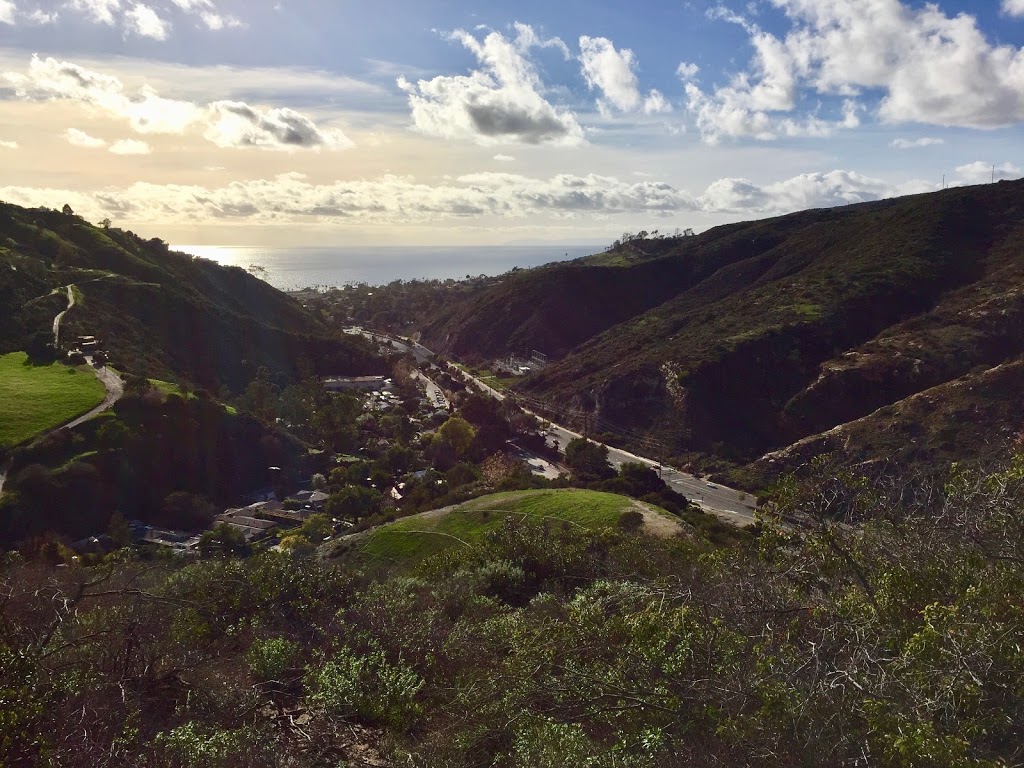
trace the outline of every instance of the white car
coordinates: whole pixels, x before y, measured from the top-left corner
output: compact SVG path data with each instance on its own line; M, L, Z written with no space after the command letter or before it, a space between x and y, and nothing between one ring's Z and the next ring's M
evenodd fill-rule
M707 482L706 485L708 488L717 489L719 486L712 482Z

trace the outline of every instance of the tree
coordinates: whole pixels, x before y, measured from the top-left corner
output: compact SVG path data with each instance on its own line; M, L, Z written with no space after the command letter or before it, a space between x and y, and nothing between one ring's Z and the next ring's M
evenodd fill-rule
M69 204L64 204L62 209L62 213L69 216L74 214L73 210Z
M452 416L444 423L438 431L438 439L450 446L458 458L462 458L467 455L472 445L476 432L472 425L464 419L458 416Z
M354 485L345 487L330 496L325 505L325 511L329 516L355 519L371 515L379 511L382 500L382 494L377 490Z
M112 224L111 220L109 218L105 218L100 221L101 227L106 230L110 228Z
M575 438L569 442L565 449L565 462L580 480L592 480L608 478L614 475L614 471L608 461L608 450L606 446L594 443L584 438Z

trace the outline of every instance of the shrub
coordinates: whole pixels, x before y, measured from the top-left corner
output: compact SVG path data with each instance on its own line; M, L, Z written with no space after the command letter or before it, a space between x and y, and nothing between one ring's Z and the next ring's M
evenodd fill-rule
M414 670L400 662L396 664L389 663L379 648L360 655L348 648L344 648L330 660L316 667L307 667L306 679L307 701L310 708L322 715L334 718L357 718L369 722L380 722L400 727L408 723L420 710L413 699L425 682Z
M246 655L246 660L253 675L258 681L265 682L274 681L281 682L287 677L290 670L294 669L300 653L300 646L293 641L280 637L274 637L263 640L257 639L252 645Z
M620 530L630 533L634 533L640 530L643 526L644 520L643 515L639 510L632 509L622 512L616 524Z

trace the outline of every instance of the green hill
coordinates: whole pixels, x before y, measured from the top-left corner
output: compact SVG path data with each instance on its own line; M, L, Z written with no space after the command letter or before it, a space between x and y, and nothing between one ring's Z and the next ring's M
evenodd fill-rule
M360 559L390 563L409 563L454 547L474 548L480 545L488 533L497 529L508 519L547 521L554 525L594 530L616 526L624 513L634 510L643 513L645 529L659 536L684 531L682 524L667 512L620 495L579 489L557 489L500 493L481 497L454 507L425 513L402 519L371 531L351 546L351 552Z
M129 231L93 226L74 214L45 209L28 209L0 203L0 353L26 349L26 338L49 329L54 315L65 305L61 295L52 293L56 287L75 285L80 302L66 317L63 338L92 334L103 340L115 365L125 372L191 383L217 391L222 385L238 392L262 367L289 379L301 373L380 373L382 363L361 339L336 333L293 299L243 271L170 250L159 238L145 239Z
M653 241L659 251L616 261L613 254L516 274L465 303L451 306L424 330L424 344L466 359L489 358L536 348L558 361L521 383L522 392L600 430L623 433L660 445L661 455L697 462L709 469L740 465L964 376L1016 360L1024 351L1024 185L1023 181L958 189L719 227L695 237ZM917 450L915 461L926 464L1002 451L990 437L1005 426L1015 434L1024 424L1016 415L1009 423L988 423L990 440L965 442L954 451ZM985 395L1001 402L1016 398L1016 391L995 388Z

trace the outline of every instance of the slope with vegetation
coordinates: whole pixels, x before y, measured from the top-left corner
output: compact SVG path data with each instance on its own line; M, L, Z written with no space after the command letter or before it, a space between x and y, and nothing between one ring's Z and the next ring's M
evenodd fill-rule
M172 250L157 238L147 240L125 230L89 224L73 213L0 204L0 352L26 349L32 336L48 329L55 313L64 307L54 288L75 283L80 301L63 322L62 339L86 333L103 339L118 370L201 386L216 392L222 387L238 392L264 367L288 379L311 373L381 373L381 362L362 340L332 332L321 320L292 299L239 268L228 268Z
M581 529L550 520L506 518L470 547L457 546L390 571L279 553L189 562L116 557L89 568L7 560L1 569L0 763L13 765L234 766L575 766L655 768L718 766L985 766L1018 765L1024 757L1024 624L1019 597L1024 586L1021 505L1024 464L1019 460L989 475L954 472L940 487L882 487L820 464L782 487L754 544L716 550L693 538L653 539L615 527Z
M566 488L562 489L523 491L486 495L454 507L414 515L373 530L362 539L344 543L343 548L352 552L359 560L373 562L383 561L391 565L421 561L424 557L455 547L477 548L481 546L487 535L502 526L507 519L546 521L562 525L566 529L594 530L618 526L661 533L678 533L684 530L678 519L661 510L616 494Z
M1024 305L1024 182L1006 182L718 227L699 236L657 241L657 252L609 266L595 266L588 260L519 273L464 303L452 306L425 328L424 342L442 351L480 360L535 349L561 359L525 380L519 388L535 398L659 445L660 455L714 469L746 464L770 452L894 405L908 397L1018 359L1024 352L1024 333L1019 318ZM975 441L961 446L951 457L988 458L1006 446ZM950 453L917 452L916 460L937 469L950 457ZM1015 394L992 387L987 394L1004 404ZM1014 434L1024 425L1018 417L1009 424L984 423L995 430L1008 425Z

